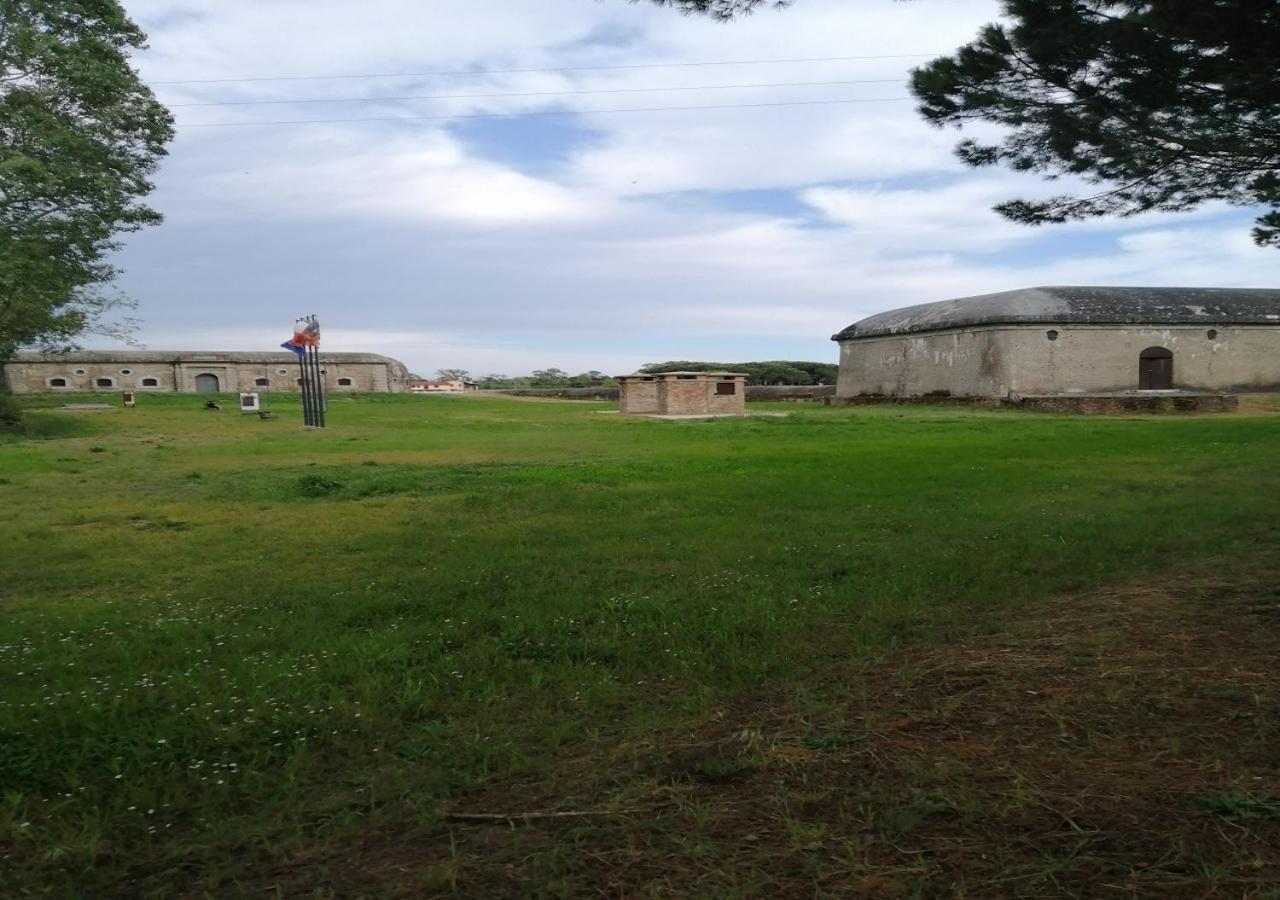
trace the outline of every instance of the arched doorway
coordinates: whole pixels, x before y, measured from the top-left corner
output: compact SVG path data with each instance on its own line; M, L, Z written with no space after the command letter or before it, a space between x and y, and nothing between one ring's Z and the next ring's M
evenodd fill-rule
M195 376L195 384L197 392L204 393L215 393L219 392L219 379L215 374L204 373Z
M1168 349L1161 347L1150 347L1140 352L1139 371L1139 390L1167 390L1173 387L1173 354Z

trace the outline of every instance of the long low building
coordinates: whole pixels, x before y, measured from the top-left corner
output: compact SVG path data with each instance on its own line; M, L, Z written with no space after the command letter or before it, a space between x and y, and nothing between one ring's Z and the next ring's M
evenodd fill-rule
M19 350L4 368L5 382L12 393L137 391L192 393L298 391L301 377L297 356L289 351L267 352L77 351L56 354ZM409 374L405 366L397 360L377 354L321 352L320 359L325 382L330 392L358 392L401 393L407 389Z
M1259 392L1280 390L1280 290L1122 287L1038 287L912 306L867 317L833 336L841 351L837 394L838 398L943 396L1001 398L1020 396L1173 391Z

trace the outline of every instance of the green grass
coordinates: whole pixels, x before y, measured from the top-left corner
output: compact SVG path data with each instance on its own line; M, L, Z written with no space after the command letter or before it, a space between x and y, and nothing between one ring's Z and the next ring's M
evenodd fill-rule
M0 436L0 684L0 887L4 893L133 890L159 894L187 885L196 870L209 890L269 871L274 861L314 847L343 847L373 827L438 830L441 810L464 793L495 781L539 778L563 751L608 748L758 690L802 690L830 665L885 653L904 640L945 640L1037 599L1212 557L1241 560L1280 537L1280 416L1104 419L938 408L776 406L790 417L668 423L597 414L607 405L475 398L357 397L334 399L326 432L303 431L297 401L274 397L275 420L203 411L196 397L144 396L136 410L65 412L36 397L22 435ZM703 760L695 777L733 778L748 762Z

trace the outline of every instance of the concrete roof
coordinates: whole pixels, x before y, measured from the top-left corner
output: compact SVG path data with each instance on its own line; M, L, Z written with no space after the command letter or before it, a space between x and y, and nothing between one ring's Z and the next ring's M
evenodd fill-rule
M1030 288L942 301L907 307L870 316L832 336L837 341L869 337L1001 324L1265 324L1280 326L1280 289L1108 287L1102 286L1063 286Z
M290 351L263 352L239 351L84 351L60 353L46 353L39 351L17 351L11 358L11 362L47 362L123 364L208 363L261 364L297 364L298 356ZM339 363L374 363L402 365L398 360L378 354L362 353L331 353L321 350L321 360Z

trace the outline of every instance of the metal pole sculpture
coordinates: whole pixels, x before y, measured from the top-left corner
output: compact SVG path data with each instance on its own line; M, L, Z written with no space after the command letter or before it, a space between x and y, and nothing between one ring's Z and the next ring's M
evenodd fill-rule
M312 374L312 395L317 427L325 427L325 420L326 406L324 392L323 376L320 365L318 347L312 346L309 350Z
M300 378L298 379L301 395L304 418L304 422L307 427L312 426L308 396L307 382L308 380L304 361L305 349L303 353L299 353L298 357ZM285 347L289 347L289 344L281 344Z
M296 320L293 338L280 346L298 355L305 427L325 427L325 408L318 353L320 330L318 319L315 314Z

